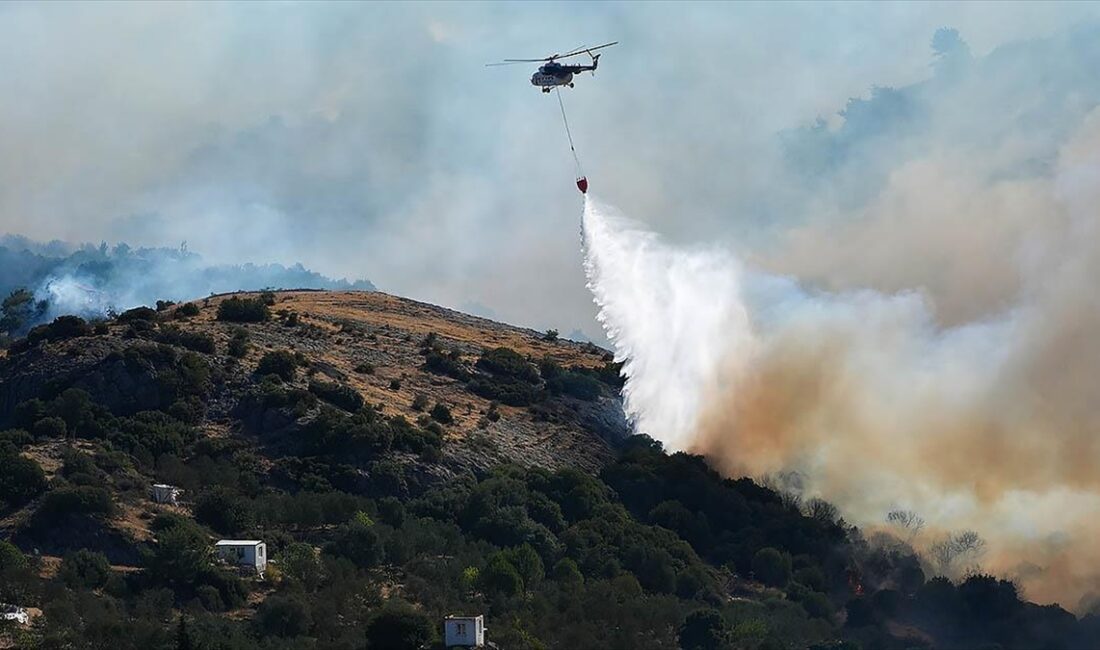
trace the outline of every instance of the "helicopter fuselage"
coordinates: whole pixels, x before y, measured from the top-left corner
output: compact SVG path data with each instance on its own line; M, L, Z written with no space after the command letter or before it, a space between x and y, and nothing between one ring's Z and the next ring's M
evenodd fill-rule
M542 66L532 75L531 80L532 85L538 86L545 92L549 92L551 88L562 86L572 86L574 74L585 71L592 71L596 70L596 65L564 65L553 62Z

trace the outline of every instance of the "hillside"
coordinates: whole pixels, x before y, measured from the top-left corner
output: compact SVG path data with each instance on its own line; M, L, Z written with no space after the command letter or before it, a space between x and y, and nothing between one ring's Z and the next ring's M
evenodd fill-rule
M492 641L503 648L670 648L831 649L939 647L1076 648L1100 631L1100 620L1022 601L1013 583L976 573L958 585L925 575L921 560L905 542L880 532L868 540L820 499L805 503L746 479L723 479L698 456L667 453L648 436L629 437L619 401L619 369L602 349L380 293L295 291L217 296L193 303L134 309L99 323L64 316L14 342L0 361L0 603L26 607L30 625L0 623L0 648L350 648L391 649L438 648L443 616L485 614ZM150 488L160 482L183 489L176 503L153 503Z

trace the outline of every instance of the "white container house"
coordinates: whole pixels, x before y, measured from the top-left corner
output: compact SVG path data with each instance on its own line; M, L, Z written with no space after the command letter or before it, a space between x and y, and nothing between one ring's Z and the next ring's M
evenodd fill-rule
M151 489L151 497L154 502L162 504L177 505L179 496L183 491L177 487L165 484L154 484Z
M467 617L449 616L444 619L444 641L446 647L485 648L485 636L484 615L479 615L474 617Z
M29 624L30 617L28 612L25 608L14 605L6 604L0 604L0 620L5 621L10 621L24 626Z
M266 545L263 541L255 540L219 540L215 545L215 552L217 556L227 563L242 567L251 567L258 573L262 575L266 567L267 560Z

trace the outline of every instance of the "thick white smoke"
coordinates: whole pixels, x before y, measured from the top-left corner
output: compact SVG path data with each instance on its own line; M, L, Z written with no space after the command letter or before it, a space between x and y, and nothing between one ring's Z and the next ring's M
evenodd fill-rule
M1061 153L1056 175L1029 187L1050 209L1031 220L1028 239L1004 254L1017 256L1022 279L1016 300L991 317L944 327L924 292L828 291L811 290L794 279L755 270L721 249L675 247L591 199L586 201L582 228L587 276L603 324L626 373L625 407L636 428L675 449L705 454L723 472L734 475L799 472L808 495L837 502L847 520L866 526L881 525L891 509L915 509L929 524L914 544L925 549L950 531L973 529L990 541L981 566L1020 581L1029 598L1084 609L1100 583L1099 556L1091 541L1100 533L1100 473L1093 471L1100 454L1100 340L1100 302L1095 297L1100 229L1095 208L1100 171L1094 143L1100 142L1100 114Z

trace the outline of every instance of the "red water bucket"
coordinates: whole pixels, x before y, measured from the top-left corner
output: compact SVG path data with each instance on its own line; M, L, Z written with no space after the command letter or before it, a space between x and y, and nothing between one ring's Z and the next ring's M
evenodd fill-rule
M576 183L578 188L582 194L586 194L588 187L588 183L587 178L583 176L576 179Z

